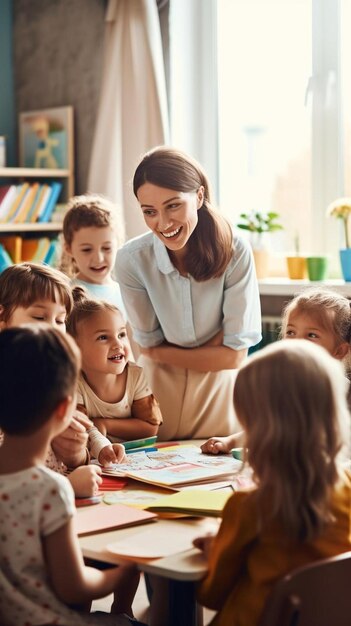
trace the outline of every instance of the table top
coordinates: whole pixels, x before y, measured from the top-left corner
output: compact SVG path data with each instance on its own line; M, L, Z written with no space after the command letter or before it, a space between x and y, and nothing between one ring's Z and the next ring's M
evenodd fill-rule
M106 549L107 545L130 537L131 545L133 541L133 535L143 529L154 529L156 542L160 533L167 533L170 543L174 533L183 533L190 529L194 537L203 535L211 529L215 529L215 520L204 518L183 518L179 519L159 519L150 523L112 531L84 536L79 538L80 545L84 556L107 563L116 564L123 564L131 561L139 566L139 570L176 580L193 581L201 579L206 571L206 560L200 551L194 548L165 557L153 559L146 559L135 557L127 557L114 554Z
M153 529L156 543L158 537L166 534L171 543L172 537L180 533L189 535L189 546L193 537L200 536L217 529L220 521L213 518L189 518L166 519L159 518L155 521L146 524L83 536L79 538L83 556L111 564L123 564L132 561L142 571L177 580L186 581L194 581L199 580L204 576L207 566L205 557L198 549L193 548L161 558L149 559L118 555L107 550L106 545L129 538L133 546L133 535L145 529ZM195 440L191 441L181 441L182 445L188 443L200 446L205 440ZM105 506L108 513L108 505L101 504L96 506ZM169 442L171 446L175 442Z

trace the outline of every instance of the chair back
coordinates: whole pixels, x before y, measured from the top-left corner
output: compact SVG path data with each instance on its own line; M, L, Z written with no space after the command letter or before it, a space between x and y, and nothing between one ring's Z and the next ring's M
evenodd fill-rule
M336 556L321 560L294 570L276 583L271 594L268 598L260 621L258 626L351 626L351 551Z

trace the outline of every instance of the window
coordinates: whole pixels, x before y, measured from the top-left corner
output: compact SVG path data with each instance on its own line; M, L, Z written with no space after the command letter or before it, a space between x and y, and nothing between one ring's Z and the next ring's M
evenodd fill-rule
M194 0L190 3L183 0L174 0L171 4L171 119L175 120L172 137L174 144L193 153L208 170L216 191L218 203L235 224L241 211L252 209L274 210L282 216L284 231L274 234L273 246L282 253L293 252L294 238L299 235L301 252L306 254L328 252L333 258L335 275L340 274L337 250L344 245L339 221L326 218L326 206L339 195L351 195L351 42L348 32L351 21L351 0ZM178 97L184 87L183 74L179 70L182 64L186 68L188 84L192 86L194 97L185 104L185 99ZM183 12L176 31L172 30L177 20L172 21L181 4ZM177 78L172 82L172 58L178 70ZM202 145L200 137L211 137L210 145ZM192 71L190 58L197 59ZM194 56L189 52L193 43ZM216 71L212 70L217 59Z

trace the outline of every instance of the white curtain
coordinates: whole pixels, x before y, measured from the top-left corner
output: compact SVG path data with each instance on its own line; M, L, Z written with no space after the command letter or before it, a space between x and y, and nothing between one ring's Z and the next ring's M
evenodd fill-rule
M121 215L124 220L127 239L146 231L141 211L132 192L132 180L135 168L144 152L157 145L168 143L168 118L166 92L160 27L156 0L109 0L106 15L106 27L105 52L101 92L89 171L88 190L106 195L120 207Z

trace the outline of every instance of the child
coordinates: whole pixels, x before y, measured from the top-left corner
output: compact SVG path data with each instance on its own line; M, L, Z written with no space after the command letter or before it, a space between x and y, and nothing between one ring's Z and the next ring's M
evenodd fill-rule
M112 276L119 242L118 237L121 230L117 228L116 217L116 207L105 198L97 195L88 194L74 197L70 200L63 224L64 250L61 261L61 269L73 279L75 284L84 286L93 297L110 302L116 306L125 314L124 307L118 283L113 280Z
M21 263L7 268L0 276L0 329L13 327L26 323L45 322L65 333L66 316L71 312L73 304L71 288L69 281L66 276L57 270L47 266L30 263ZM87 465L91 457L86 447L87 439L86 428L92 427L90 421L82 414L77 412L70 425L62 435L54 439L48 452L47 463L48 467L61 473L65 473L68 466L76 469L68 475L77 496L90 496L97 492L101 480L99 468L93 465ZM118 447L117 454L118 458L122 459L125 452ZM113 454L109 445L109 454Z
M2 539L0 558L0 623L4 626L24 626L28 624L59 624L63 626L109 625L126 626L134 621L123 615L89 614L72 610L69 606L86 603L115 591L119 592L120 613L130 610L139 576L133 568L114 568L102 572L85 566L74 530L74 516L75 512L73 491L67 479L44 466L46 452L51 440L69 425L75 405L75 395L80 362L79 351L72 339L54 328L37 324L4 330L0 335L0 426L6 434L0 452L0 532Z
M349 363L351 332L351 319L350 300L338 293L327 289L311 288L305 290L290 301L283 311L281 333L281 338L289 338L306 339L322 346L336 359L344 362L347 374L350 368ZM242 437L239 433L225 437L212 437L201 446L203 452L215 454L222 452L229 453L232 448L242 445Z
M115 441L131 440L155 435L162 420L159 406L146 381L142 368L130 361L130 346L123 317L120 311L112 304L102 301L87 299L80 287L75 287L73 291L75 306L67 321L67 329L77 342L82 354L82 372L78 388L78 409L85 412L94 422L96 429L89 431L91 451L97 457L101 448L109 441L106 436Z
M202 604L218 611L210 626L257 626L268 595L276 581L292 570L308 563L351 550L350 527L351 476L343 466L343 447L348 444L349 416L346 399L346 383L342 366L323 349L308 342L282 340L254 354L239 370L234 390L234 404L237 416L243 427L247 446L247 460L253 470L256 487L250 490L239 491L232 496L224 509L222 522L216 538L205 537L195 540L195 545L207 553L209 561L209 569L198 590L198 598Z

